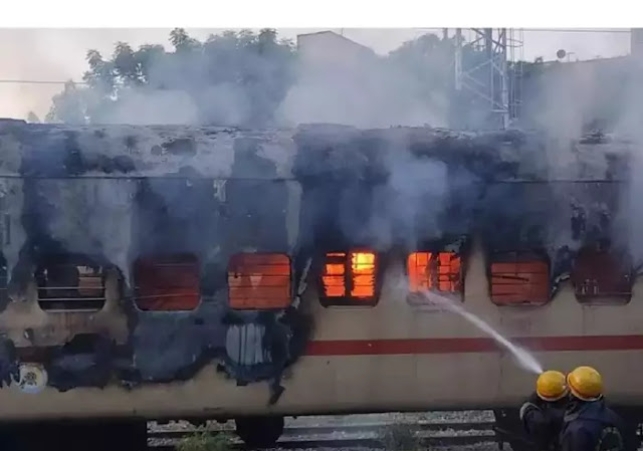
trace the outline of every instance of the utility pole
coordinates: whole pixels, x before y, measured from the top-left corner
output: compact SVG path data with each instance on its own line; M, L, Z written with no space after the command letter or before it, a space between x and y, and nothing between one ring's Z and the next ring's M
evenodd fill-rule
M509 102L517 100L515 92L510 100L510 90L516 90L516 80L510 79L516 75L515 70L509 71L509 62L510 56L508 50L523 46L521 42L509 36L510 32L505 28L494 29L490 28L480 29L476 28L466 29L455 29L455 53L454 57L455 81L455 89L462 102L469 98L475 100L474 104L483 106L480 112L485 118L486 128L505 129L509 127L513 111ZM464 38L464 31L470 38L467 43ZM476 52L465 52L465 50L475 50Z

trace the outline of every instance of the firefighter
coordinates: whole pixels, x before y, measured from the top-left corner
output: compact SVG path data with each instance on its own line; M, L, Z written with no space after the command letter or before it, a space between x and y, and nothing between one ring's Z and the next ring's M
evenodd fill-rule
M581 365L568 374L566 379L570 394L570 402L563 420L563 425L560 437L561 451L624 451L625 447L624 436L625 438L624 424L621 418L606 405L602 393L603 388L601 375L593 368Z
M529 437L538 447L539 451L554 450L558 448L558 441L568 400L568 392L565 375L561 371L544 371L536 380L536 390L522 406L520 410L520 419Z

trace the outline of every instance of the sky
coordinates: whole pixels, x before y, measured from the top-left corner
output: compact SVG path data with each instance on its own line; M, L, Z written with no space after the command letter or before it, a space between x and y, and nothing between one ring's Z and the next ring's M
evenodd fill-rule
M88 49L97 49L105 56L110 55L116 41L125 41L136 47L143 44L154 43L168 44L169 29L158 28L132 29L0 29L0 109L0 117L26 118L29 111L33 111L42 118L48 112L51 97L62 89L62 85L17 83L11 81L27 80L34 81L63 81L71 79L80 79L87 68L85 56ZM522 46L515 48L516 58L532 61L538 56L550 61L556 58L556 51L564 49L572 60L624 55L629 52L630 43L628 30L600 30L588 31L580 29L561 31L539 29L513 33ZM347 28L343 29L331 29L350 39L372 48L378 53L384 55L406 41L430 32L441 33L439 29L418 28L398 29L367 29ZM279 36L295 40L298 34L322 31L327 29L278 29ZM202 39L213 33L220 33L222 29L187 29L190 35Z

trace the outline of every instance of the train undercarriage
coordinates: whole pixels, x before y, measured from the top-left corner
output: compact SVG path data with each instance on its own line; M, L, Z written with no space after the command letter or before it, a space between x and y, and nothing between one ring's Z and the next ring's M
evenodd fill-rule
M2 450L13 451L84 451L89 449L93 451L134 450L145 450L148 445L148 422L144 419L129 418L123 419L50 421L44 422L7 423L0 427L0 446ZM274 448L284 431L286 417L278 415L273 416L252 416L235 418L235 433L248 449L263 449ZM507 445L514 451L538 451L525 435L518 417L518 409L493 409L495 424L493 428L500 451ZM636 451L641 446L641 423L643 419L643 409L627 408L615 408L626 421L626 451ZM205 418L187 420L196 427L205 425ZM223 418L217 421L224 422Z

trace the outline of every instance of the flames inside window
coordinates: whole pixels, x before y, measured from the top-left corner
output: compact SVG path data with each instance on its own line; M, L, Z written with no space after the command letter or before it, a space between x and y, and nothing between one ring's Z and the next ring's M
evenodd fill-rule
M230 260L228 270L229 302L232 309L252 309L261 310L286 308L290 305L292 296L291 279L291 266L289 257L284 254L251 254L247 253L234 255Z
M577 255L571 277L577 299L581 301L603 301L616 300L628 302L631 297L633 280L629 269L612 254L605 250L584 248Z
M198 305L200 300L200 266L197 258L192 255L171 255L155 257L140 258L136 261L134 267L135 301L139 309L146 311L187 311L195 309Z
M38 288L38 301L41 308L47 311L63 310L67 311L74 310L100 310L106 302L105 293L105 280L104 269L99 266L88 266L69 263L61 263L52 262L41 266L36 270L35 277Z
M328 299L350 299L359 302L371 303L375 300L376 280L376 270L377 258L373 252L363 251L327 253L323 269L322 280L324 297Z
M457 254L450 252L414 252L409 255L407 259L407 270L409 281L409 288L411 293L416 293L426 290L435 290L444 292L455 293L461 291L461 259Z
M546 260L535 255L511 254L499 257L495 257L490 266L490 273L491 279L490 286L492 302L500 305L517 304L543 304L549 301L550 289L549 265Z

